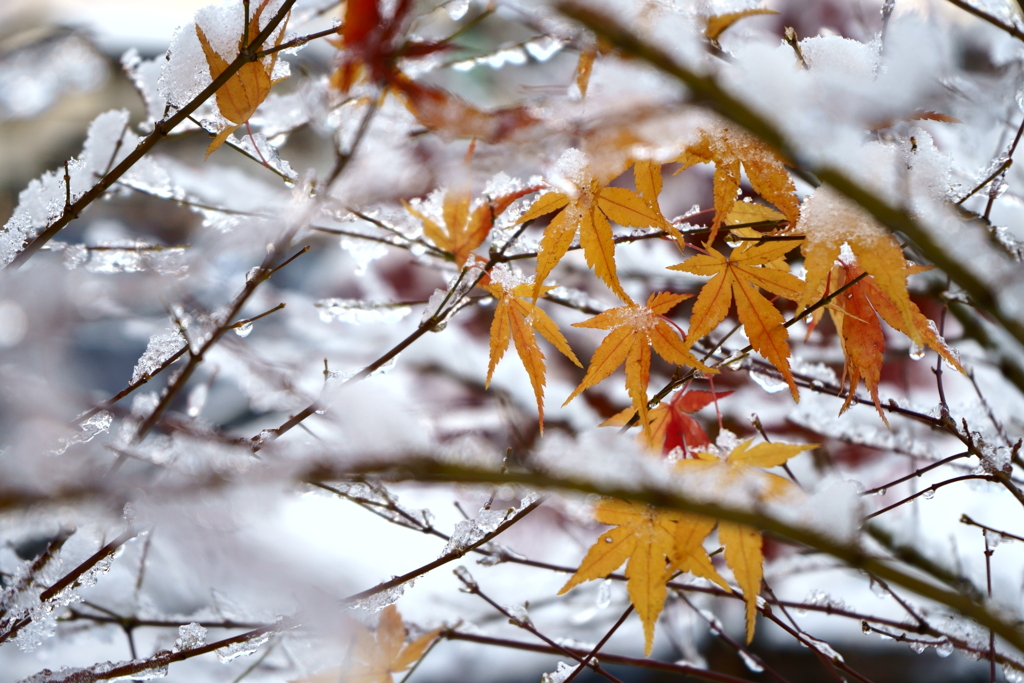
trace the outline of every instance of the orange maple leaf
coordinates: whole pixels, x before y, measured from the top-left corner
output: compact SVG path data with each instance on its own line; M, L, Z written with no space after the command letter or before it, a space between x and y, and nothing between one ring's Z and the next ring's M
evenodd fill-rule
M688 347L716 328L726 318L735 299L737 313L753 348L777 368L789 384L794 399L799 400L798 391L790 369L789 358L788 334L782 314L757 289L763 289L773 294L796 300L804 290L804 283L780 266L779 259L798 245L794 240L779 240L762 243L744 242L733 250L728 258L708 245L706 255L695 255L683 263L669 268L698 275L713 277L702 288L693 306Z
M697 453L697 459L681 460L676 464L685 474L706 476L707 480L721 487L733 486L739 478L756 487L758 499L778 498L795 489L788 480L760 469L782 465L797 454L817 447L817 444L762 443L751 447L751 439L740 443L724 458L705 452ZM747 526L724 521L719 524L719 540L725 547L725 563L731 568L743 593L746 606L747 643L753 639L757 607L756 598L760 591L763 569L762 539L759 531Z
M615 248L609 219L623 226L640 227L656 226L669 231L676 229L664 219L656 204L652 206L643 196L625 188L605 187L581 163L571 181L575 187L574 195L559 191L551 191L541 195L533 205L520 219L520 224L559 210L545 229L538 258L534 298L550 272L566 253L578 231L587 263L602 280L625 302L633 302L621 287L616 273Z
M400 614L394 605L389 605L381 613L375 634L360 624L354 623L354 641L352 653L353 663L346 671L340 668L331 669L291 683L337 683L341 681L348 683L393 683L393 675L407 670L424 655L429 646L436 640L442 629L438 628L409 643L405 643L406 631Z
M581 369L582 365L576 357L553 320L529 298L534 291L532 283L509 284L492 282L481 286L493 295L497 301L494 316L490 330L490 356L486 384L488 388L495 369L508 347L511 338L514 342L516 350L531 380L538 406L540 430L543 434L543 404L546 368L543 354L536 340L534 332L538 332ZM552 288L542 288L542 294Z
M468 259L471 252L481 245L489 234L493 226L494 218L504 212L513 201L540 188L530 187L495 198L480 204L471 211L471 194L467 191L448 189L443 200L443 228L434 220L403 200L403 204L408 212L423 221L425 235L441 249L453 255L456 265L462 267Z
M881 408L878 392L885 346L884 335L880 325L879 316L890 326L908 336L901 312L870 275L846 289L828 309L839 334L845 357L843 384L848 383L849 391L839 414L845 412L852 403L859 381L863 379L881 419L888 427L888 422ZM916 305L910 302L914 328L926 345L934 350L956 369L964 372L956 357ZM836 276L836 288L859 277L865 271L855 264L851 265L842 263L833 272Z
M676 161L683 164L677 173L697 163L715 163L713 186L715 215L707 243L713 243L721 226L736 202L741 180L741 166L745 170L753 189L782 213L792 226L796 224L800 214L800 209L794 185L787 172L783 161L773 149L751 134L725 127L715 132L701 130L695 143L688 146Z
M276 82L271 79L279 53L275 52L258 60L244 64L216 93L217 106L222 116L233 124L222 129L209 146L206 153L207 157L224 143L228 136L239 126L247 122L269 93L271 88ZM206 58L211 78L215 80L228 68L229 63L213 49L201 27L197 23L195 29ZM260 32L259 20L270 0L263 0L254 11L247 29L247 35L239 40L239 52L256 38ZM288 19L287 15L278 30L275 46L281 45Z
M897 240L868 213L830 188L821 186L805 203L797 231L805 236L801 246L806 272L804 288L798 300L798 313L812 302L838 259L844 243L851 249L861 267L873 277L875 283L885 294L901 322L899 327L916 345L923 346L925 342L915 321L915 312L920 313L912 303L907 290L907 282L910 267Z
M675 568L709 579L727 590L731 589L714 568L701 543L714 527L714 522L681 513L615 499L602 499L595 508L594 517L599 522L616 527L601 535L588 552L577 571L559 591L559 595L586 581L606 577L629 559L625 571L629 597L643 624L645 635L645 655L652 651L655 624L662 610L667 591L665 584Z
M650 373L651 348L668 362L683 366L689 366L711 374L719 372L705 365L693 356L680 333L662 316L691 295L662 292L651 294L645 307L633 303L603 312L586 321L572 324L577 327L611 330L593 354L585 377L563 405L567 404L583 391L605 379L625 362L626 386L647 438L651 440L651 429L648 417L647 387Z
M702 426L688 414L696 412L720 398L729 397L733 392L712 392L696 390L683 389L679 390L668 402L663 402L647 412L651 427L649 441L644 434L645 441L650 448L666 456L676 448L680 448L684 456L710 445L711 441ZM604 422L599 426L625 426L637 411L631 407L622 411Z

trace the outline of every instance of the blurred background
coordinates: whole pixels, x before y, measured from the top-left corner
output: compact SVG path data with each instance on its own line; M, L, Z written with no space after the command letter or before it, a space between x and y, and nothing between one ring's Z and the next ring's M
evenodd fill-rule
M146 118L144 104L121 67L122 54L133 48L143 60L163 55L176 28L190 21L195 10L208 3L202 0L0 0L0 160L0 223L6 222L27 182L79 152L88 124L103 110L127 108L134 122ZM958 655L941 659L933 648L917 655L905 646L859 635L857 625L846 624L833 633L851 665L877 683L892 681L988 681L987 666ZM750 19L751 24L781 35L782 27L793 26L800 37L828 34L867 40L879 29L879 2L855 0L775 0L766 4L782 12L778 16ZM502 103L510 94L533 87L532 79L569 85L575 65L575 55L565 54L553 59L542 74L513 65L500 69L475 69L470 73L441 75L449 87L484 106ZM94 224L106 218L121 220L138 233L155 235L164 244L188 242L202 219L186 208L136 197L122 197L115 203L93 206L86 222ZM117 390L144 347L144 339L120 346L108 339L82 336L74 341L79 347L75 360L82 385L106 392ZM823 680L826 674L812 652L794 646L793 641L767 628L761 630L753 648L791 683ZM314 129L297 130L280 151L295 169L317 168L322 176L334 161L330 147ZM487 671L487 681L534 681L552 668L552 657L523 656L514 663L502 658L506 672L477 661L475 672ZM964 69L985 74L1017 67L989 53L981 28L956 48ZM718 640L707 635L698 639L702 654L711 669L754 680L769 680L749 670ZM465 36L465 45L498 46L522 39L514 26L491 20ZM314 45L290 59L293 72L313 75L331 72L333 49ZM190 134L167 142L160 152L198 160L209 141L205 135ZM963 24L975 20L942 2L897 0L897 12L940 12ZM421 673L423 681L459 680L450 660L437 659ZM680 187L687 203L710 205L710 178L697 187ZM676 677L608 667L626 681L669 681ZM45 648L35 655L12 654L21 672L48 661ZM389 533L388 526L363 515L364 539L378 539ZM97 657L127 658L118 635L109 636L109 652ZM187 667L171 673L168 681L188 681ZM4 668L6 652L0 652L0 682L11 680ZM219 163L245 165L245 161L222 154ZM398 531L394 543L403 544L408 532ZM328 26L336 11L323 16L321 25ZM30 539L6 539L10 543L27 543ZM672 652L655 653L671 660ZM579 680L601 680L583 675ZM302 526L304 518L290 521ZM285 82L283 92L294 85Z

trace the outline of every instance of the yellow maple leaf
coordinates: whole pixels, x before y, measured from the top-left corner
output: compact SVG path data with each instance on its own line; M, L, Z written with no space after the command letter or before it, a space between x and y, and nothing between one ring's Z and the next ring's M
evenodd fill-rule
M897 313L893 317L901 322L893 327L903 332L917 345L923 346L925 341L915 320L915 311L920 314L910 300L907 288L907 280L910 267L897 240L865 211L828 187L820 187L805 203L797 231L805 236L801 246L806 272L804 288L798 300L798 313L811 303L831 271L844 243L848 244L861 267L871 275Z
M559 595L586 581L605 577L628 560L625 572L630 600L642 621L645 634L645 652L648 656L652 649L655 623L662 609L666 595L666 583L675 567L709 579L729 591L729 586L715 570L701 543L712 530L714 523L679 512L658 509L647 505L612 499L603 499L596 507L594 517L597 521L615 527L601 535L588 552L577 571L559 591Z
M753 438L740 443L723 459L707 452L697 453L697 459L679 461L676 466L686 474L695 475L702 474L720 487L733 486L739 478L762 500L781 497L794 489L788 480L760 469L782 465L797 454L817 447L817 444L762 443L751 447ZM756 598L759 593L763 570L762 539L757 530L747 526L724 521L719 524L719 540L725 547L725 563L731 568L743 593L746 609L747 643L753 639L757 607Z
M799 400L798 390L790 369L788 335L783 316L757 289L763 289L775 295L795 300L803 293L804 283L789 272L778 260L797 246L797 241L779 240L762 243L744 242L733 250L728 258L713 248L707 247L708 254L696 255L684 262L668 268L698 275L713 277L702 288L693 306L688 347L713 330L724 320L735 301L738 316L753 348L778 369L785 379L795 400Z
M486 382L488 387L495 369L508 347L510 339L514 341L516 350L531 380L538 406L540 430L543 434L543 402L546 371L543 354L536 340L534 332L538 332L576 365L582 366L553 320L533 302L529 300L534 290L532 283L524 283L511 286L493 281L489 284L481 285L498 300L490 330L490 356ZM546 293L551 287L541 289L541 294Z
M534 297L536 298L544 280L566 253L578 231L586 262L602 280L625 302L633 302L621 287L616 273L615 248L609 219L623 226L638 227L656 226L668 230L674 229L661 214L660 210L635 192L624 188L606 187L581 163L570 180L576 189L573 195L558 191L551 191L541 195L533 205L520 219L521 223L558 211L545 230L538 255ZM583 161L582 154L578 154L579 160Z
M714 132L701 130L695 143L688 146L676 161L683 164L677 173L697 163L715 163L715 170L713 184L714 206L716 212L707 243L713 242L720 227L735 205L741 181L741 164L754 190L782 213L792 226L796 224L800 214L800 209L794 185L782 160L775 151L750 133L726 127Z
M750 16L778 14L779 12L775 10L764 8L753 8L744 10L717 15L709 16L706 21L705 36L711 40L717 40L721 34L739 20Z
M221 115L233 124L222 129L211 143L206 153L207 157L224 143L228 136L240 125L245 124L266 98L275 82L271 78L279 54L275 52L270 55L243 65L216 93L216 101ZM211 78L215 80L228 68L229 62L216 52L210 44L203 30L197 23L195 29L206 58ZM260 34L260 17L271 0L263 0L254 11L247 29L247 36L239 40L239 52ZM288 17L279 28L275 47L280 44L284 36Z
M346 671L340 668L331 669L291 683L393 683L393 675L407 670L422 657L430 645L436 640L442 629L438 628L409 643L405 643L406 631L400 614L393 604L381 611L376 633L372 633L360 624L354 624L354 641L352 651L353 664Z
M745 225L760 223L777 223L787 219L780 212L769 206L745 200L736 202L724 220L724 224L728 226Z
M442 250L452 254L457 266L462 267L468 259L471 252L481 245L490 233L495 218L507 209L510 204L517 199L539 189L535 187L531 187L494 198L479 205L471 211L471 196L468 191L449 189L446 193L442 205L444 228L431 218L402 200L407 211L421 220L424 226L424 234Z
M710 373L718 373L715 369L706 366L693 356L684 340L663 315L692 295L662 292L651 294L645 307L633 303L603 312L586 321L572 324L577 327L611 330L593 354L584 379L562 405L566 405L583 391L605 379L625 362L626 386L647 438L652 439L649 423L646 392L649 380L652 347L657 354L669 362L677 365L688 366Z

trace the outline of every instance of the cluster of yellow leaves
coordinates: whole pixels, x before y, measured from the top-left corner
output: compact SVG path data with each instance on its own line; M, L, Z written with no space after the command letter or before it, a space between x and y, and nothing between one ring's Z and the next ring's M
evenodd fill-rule
M652 650L655 625L666 596L666 582L677 570L706 578L731 592L730 588L714 568L702 544L716 526L716 520L619 500L607 499L600 502L594 512L594 519L615 528L602 534L588 552L577 571L561 589L561 594L586 581L607 577L628 559L626 573L628 595L644 625L646 654ZM724 459L702 451L695 460L682 460L677 464L685 476L705 476L716 486L728 486L740 478L757 483L759 499L779 498L793 489L788 481L761 469L781 465L797 454L815 448L814 444L761 443L753 447L749 440L738 444ZM743 525L717 521L719 541L725 548L725 560L742 592L746 606L748 642L753 638L758 595L763 574L762 538L757 530Z
M206 153L207 157L220 146L235 129L248 121L268 95L272 86L278 82L271 79L279 53L275 52L270 55L243 65L216 93L216 101L221 115L233 124L222 129L209 146ZM207 61L211 79L216 79L228 68L229 63L212 48L202 28L197 23L195 29ZM260 34L260 19L270 0L264 0L255 9L246 32L239 42L239 52ZM280 44L284 36L287 23L287 16L278 31L275 47Z
M650 295L645 307L634 303L606 311L588 320L572 326L610 330L593 355L584 378L565 403L567 404L583 391L605 379L625 362L626 386L647 438L652 438L648 412L647 388L650 374L651 349L670 363L688 366L710 373L718 373L693 356L684 340L663 316L690 295L663 292Z
M406 643L406 630L400 614L393 604L381 611L376 633L372 633L360 624L353 624L354 634L351 666L346 670L339 668L330 669L292 683L393 683L393 675L405 671L421 658L432 643L436 640L442 629L437 629L421 636L412 642Z

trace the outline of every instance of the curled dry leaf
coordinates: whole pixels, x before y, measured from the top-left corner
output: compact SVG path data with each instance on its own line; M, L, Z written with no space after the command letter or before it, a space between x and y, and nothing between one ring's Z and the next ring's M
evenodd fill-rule
M538 190L537 186L524 189L488 200L472 209L470 192L450 189L446 192L443 202L443 227L430 217L417 210L403 200L403 204L408 211L423 222L425 235L441 249L453 255L457 267L463 267L472 252L482 244L490 233L495 218L506 210L511 203L517 199Z
M218 149L235 129L249 120L259 106L267 97L275 82L271 78L279 53L275 53L243 65L216 93L217 106L222 116L233 124L222 129L208 147L206 157ZM215 80L228 68L229 62L212 48L201 26L196 24L195 29L206 58L211 78ZM260 34L260 19L270 0L263 0L254 11L244 37L239 40L239 53ZM279 46L284 36L287 20L287 16L278 30L275 46Z
M745 10L710 16L706 19L705 36L711 40L717 40L720 35L739 20L747 17L759 15L770 15L779 14L778 11L766 8L753 8Z
M878 393L885 347L884 336L878 316L891 327L910 337L902 313L869 274L848 288L828 310L839 333L845 357L843 382L848 384L848 394L840 412L844 412L851 404L859 382L862 377L879 415L888 427L888 421L882 410ZM926 346L934 350L953 367L964 372L957 358L938 334L933 324L911 300L910 305L914 329ZM833 271L836 288L863 275L864 270L856 264L841 263Z

